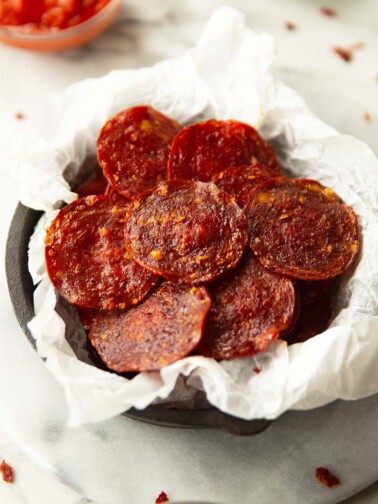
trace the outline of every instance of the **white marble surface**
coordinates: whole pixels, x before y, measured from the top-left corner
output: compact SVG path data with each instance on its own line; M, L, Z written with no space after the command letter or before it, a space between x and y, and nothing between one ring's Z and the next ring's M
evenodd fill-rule
M64 427L65 409L62 394L24 338L13 317L2 272L0 283L1 292L0 383L0 455L15 466L17 483L8 486L0 481L0 503L63 504L85 503L80 494L105 504L120 502L151 503L163 487L174 498L206 498L228 503L236 502L222 485L228 481L226 472L220 479L222 458L231 460L233 469L238 468L243 503L272 502L271 496L285 494L280 502L336 502L369 484L378 476L378 460L375 453L378 442L378 432L373 430L378 410L378 398L342 406L331 405L321 412L287 414L263 435L246 440L235 439L225 434L205 431L175 431L137 424L122 417L96 427L67 432ZM105 34L85 47L60 54L36 54L0 46L0 198L1 204L0 237L3 244L17 197L17 188L5 172L5 159L28 120L52 94L81 79L100 76L115 68L132 68L149 65L163 58L176 55L193 42L211 11L219 5L228 4L245 12L251 28L273 34L277 41L277 76L302 94L314 112L341 131L364 139L378 155L378 59L378 3L374 0L336 0L326 2L338 12L338 18L328 18L319 13L320 0L237 0L231 1L201 0L137 0L127 2L119 21ZM332 465L345 477L345 482L335 492L313 486L305 480L295 483L293 471L301 465L301 479L317 464L315 455L322 456L321 463ZM286 488L280 481L269 485L268 456L263 448L280 439L287 439L286 446L277 446L276 457L288 479ZM330 50L335 46L345 46L361 42L366 46L355 52L353 63L345 63ZM378 491L376 487L352 499L350 503L372 503L378 501ZM132 459L135 469L121 475L119 462L126 468ZM295 429L304 436L302 445L296 444L293 433ZM147 460L149 471L156 470L145 477L142 473L143 461ZM54 480L60 478L80 492L74 492ZM296 23L297 29L289 32L285 27L286 20ZM247 454L250 458L244 469L239 465ZM25 113L25 120L16 120L16 112ZM103 482L99 477L103 463L106 478ZM191 451L190 459L182 460L182 454ZM327 450L334 455L332 459L324 460ZM332 422L336 420L343 423L338 430ZM260 486L265 480L269 486L268 492ZM163 448L173 438L176 445ZM309 498L303 489L316 492ZM208 459L203 449L207 450L215 459ZM364 467L364 459L376 464ZM363 118L366 113L371 115L370 123ZM330 436L333 428L336 435L332 442ZM313 428L303 429L303 423L309 424ZM140 499L129 500L139 492ZM366 415L359 421L359 411ZM137 442L143 436L146 444ZM0 253L3 262L3 245Z

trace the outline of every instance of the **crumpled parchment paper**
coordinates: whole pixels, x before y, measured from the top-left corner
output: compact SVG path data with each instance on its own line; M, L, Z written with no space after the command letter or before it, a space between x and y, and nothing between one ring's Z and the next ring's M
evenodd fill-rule
M180 374L188 379L179 378L180 387L174 391L176 397L185 396L185 390L204 390L209 402L224 412L246 419L263 418L273 419L288 409L311 409L339 398L356 399L378 392L378 161L364 143L352 137L340 134L313 115L296 92L273 79L269 69L274 59L274 41L270 35L255 33L244 26L244 15L225 6L212 15L195 47L177 58L164 61L150 68L115 71L100 79L86 80L72 86L52 100L29 132L29 148L10 164L20 184L20 199L26 206L46 212L39 223L30 242L29 269L35 283L39 283L35 293L35 317L28 325L37 342L37 348L51 372L64 388L69 411L69 425L74 426L106 419L131 407L144 408L155 400L170 397ZM342 278L333 322L328 330L307 342L289 347L281 340L274 342L265 353L253 357L222 362L199 356L185 358L165 368L160 372L142 373L130 380L90 365L84 334L73 309L56 295L45 271L43 249L45 230L63 202L69 203L76 198L68 182L79 179L95 154L97 136L105 121L123 109L137 104L149 104L182 123L191 123L204 118L237 119L255 125L265 138L271 142L287 172L295 176L313 178L334 189L357 212L362 234L361 249L357 263ZM263 369L259 375L251 371L255 366Z

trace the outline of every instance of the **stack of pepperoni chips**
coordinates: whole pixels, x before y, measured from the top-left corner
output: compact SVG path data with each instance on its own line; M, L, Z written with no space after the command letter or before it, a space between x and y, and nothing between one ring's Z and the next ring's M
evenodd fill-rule
M221 360L249 356L266 350L270 343L281 336L291 343L303 341L325 330L332 315L331 298L332 280L344 272L356 256L359 246L359 229L356 215L332 190L313 180L284 178L281 174L273 150L251 126L232 120L210 120L183 127L147 105L124 110L105 124L98 139L97 154L101 170L76 189L80 198L63 208L47 230L45 253L48 274L57 291L77 308L91 343L106 366L116 372L156 371L190 354L206 356Z

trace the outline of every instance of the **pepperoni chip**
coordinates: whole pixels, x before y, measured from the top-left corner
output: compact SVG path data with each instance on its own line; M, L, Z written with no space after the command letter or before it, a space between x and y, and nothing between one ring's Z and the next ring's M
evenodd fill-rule
M252 164L255 159L278 172L278 165L273 151L267 142L265 142L254 128L246 124L234 120L222 121L212 119L191 125L183 129L174 139L168 165L169 179L179 178L205 181L210 181L214 175L231 167Z
M89 333L89 339L106 365L111 369L117 372L142 371L156 371L188 355L198 344L202 336L204 321L210 307L210 297L204 287L182 286L168 282L164 282L156 288L152 294L137 306L122 312L113 311L97 316Z
M125 110L107 122L102 129L97 144L97 154L99 162L103 169L105 176L114 189L125 197L134 198L145 190L151 188L160 181L167 179L167 164L173 138L181 129L179 124L148 106L140 106Z
M157 277L134 261L124 246L124 229L125 215L130 205L122 196L91 196L79 199L63 208L48 229L45 241L45 255L48 274L57 291L70 302L77 305L102 310L118 308L122 309L141 300L157 281Z
M359 229L356 214L332 190L313 180L275 178L262 183L252 191L245 209L248 222L250 245L263 266L277 273L304 280L320 280L332 278L342 273L351 263L357 254L359 246Z
M231 196L220 190L212 183L207 183L183 180L173 180L159 184L153 189L142 194L133 202L126 226L126 245L131 255L138 263L170 280L183 284L194 285L213 280L235 266L241 257L247 240L246 220L242 211Z
M218 173L213 178L213 182L221 189L235 197L239 206L243 208L247 202L250 191L258 184L270 178L275 177L278 175L276 171L256 161L253 165L234 167Z
M272 341L278 338L280 332L290 325L294 313L295 303L295 292L292 282L288 279L269 272L262 267L252 253L246 251L241 264L232 272L208 286L212 301L211 309L206 322L204 336L197 349L200 354L217 359L229 359L251 355L264 351Z
M332 317L332 303L330 293L328 292L314 304L301 306L298 319L292 332L284 336L280 335L288 344L292 344L306 341L311 338L321 333L327 329Z

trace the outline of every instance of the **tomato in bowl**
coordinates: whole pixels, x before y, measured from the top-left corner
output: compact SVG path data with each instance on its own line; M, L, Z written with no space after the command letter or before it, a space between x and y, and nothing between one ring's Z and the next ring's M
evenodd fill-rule
M6 0L0 3L0 41L10 45L25 49L41 51L57 51L80 45L94 38L106 29L112 22L120 10L123 3L123 0Z

